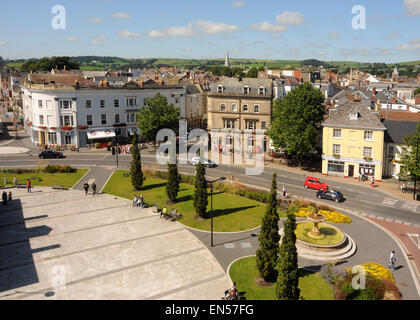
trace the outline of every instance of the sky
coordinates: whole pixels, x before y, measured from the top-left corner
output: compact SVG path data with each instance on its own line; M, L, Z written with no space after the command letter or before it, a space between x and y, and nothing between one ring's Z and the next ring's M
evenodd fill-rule
M352 61L389 63L420 60L420 0L340 0L288 0L231 1L171 0L148 1L142 0L25 0L19 1L1 0L0 39L0 55L7 59L38 58L45 56L82 56L86 55L115 56L130 58L175 58L202 59L223 58L228 48L231 58L299 60L312 58L327 61ZM363 10L366 14L363 20Z

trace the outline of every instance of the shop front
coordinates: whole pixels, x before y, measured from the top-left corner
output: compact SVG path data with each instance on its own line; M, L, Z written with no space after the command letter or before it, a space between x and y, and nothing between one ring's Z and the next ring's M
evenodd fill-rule
M95 145L93 144L99 143L101 148L106 147L107 147L108 143L110 142L114 142L115 136L116 138L115 130L111 129L106 129L108 130L96 130L86 131L88 144Z

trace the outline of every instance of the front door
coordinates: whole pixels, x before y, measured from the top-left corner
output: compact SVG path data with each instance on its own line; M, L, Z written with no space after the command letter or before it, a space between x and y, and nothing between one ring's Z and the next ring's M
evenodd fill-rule
M350 177L354 177L354 165L349 165L348 172L348 176Z

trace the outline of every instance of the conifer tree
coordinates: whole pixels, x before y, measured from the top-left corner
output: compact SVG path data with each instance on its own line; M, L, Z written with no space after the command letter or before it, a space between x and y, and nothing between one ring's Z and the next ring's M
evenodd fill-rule
M207 208L208 202L207 187L207 183L205 177L206 172L204 164L200 161L197 166L196 173L196 177L194 185L195 187L193 198L194 202L194 207L197 214L203 218L207 218Z
M280 249L278 264L277 268L278 272L278 277L276 285L276 295L278 300L299 300L300 295L299 282L298 256L296 246L296 236L295 232L296 228L296 220L295 216L292 212L288 212L288 217L284 224L284 233Z
M280 239L279 230L279 218L277 210L278 205L277 200L277 186L276 179L277 175L273 174L271 190L268 204L266 210L265 216L263 218L260 235L258 239L259 241L259 248L256 253L257 268L261 277L263 277L266 282L275 282L277 278L277 270L276 270L279 251L279 243Z
M174 164L168 163L168 176L166 188L166 192L168 197L172 202L176 202L177 196L180 189L180 182L181 178L178 172L177 164Z
M137 133L134 129L133 136L134 134L133 141L133 145L131 151L132 155L132 159L130 168L131 178L132 184L136 190L140 190L144 182L145 178L142 171L141 156L140 151L138 147L138 140Z

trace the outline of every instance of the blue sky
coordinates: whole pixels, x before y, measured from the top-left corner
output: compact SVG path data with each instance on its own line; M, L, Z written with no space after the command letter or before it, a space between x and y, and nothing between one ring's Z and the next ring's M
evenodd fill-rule
M61 55L77 56L86 55L117 56L135 58L165 57L170 58L223 58L227 47L232 58L281 59L307 59L359 61L370 62L396 62L420 60L420 0L394 0L390 1L372 0L320 0L316 1L298 0L290 1L278 0L202 1L196 0L160 1L126 0L25 0L20 2L2 1L2 12L0 40L0 56L11 59ZM352 9L357 4L366 8L366 30L356 30L352 28ZM51 24L54 15L51 11L55 5L62 5L66 11L66 30L54 30Z

